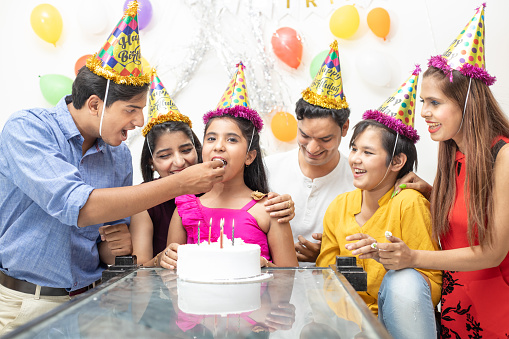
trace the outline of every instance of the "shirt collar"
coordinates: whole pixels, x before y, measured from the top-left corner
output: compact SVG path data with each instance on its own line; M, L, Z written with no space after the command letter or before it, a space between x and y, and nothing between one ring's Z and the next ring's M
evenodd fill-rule
M364 192L360 189L356 189L354 192L355 196L352 200L352 210L354 215L355 215L361 212L362 200L362 192ZM378 200L378 204L380 208L381 207L387 204L390 200L393 191L394 190L390 189Z
M59 101L56 106L56 113L57 121L59 125L61 130L66 138L68 140L78 135L81 135L77 127L67 106L67 104L72 102L71 96L66 96Z

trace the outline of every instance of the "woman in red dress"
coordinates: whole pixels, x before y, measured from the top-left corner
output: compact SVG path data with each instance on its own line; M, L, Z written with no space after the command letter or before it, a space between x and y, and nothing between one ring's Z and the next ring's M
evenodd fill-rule
M509 145L509 123L488 87L496 81L484 69L484 8L480 7L460 35L442 56L432 57L422 82L421 97L423 104L421 115L426 121L431 138L439 143L438 167L433 188L411 172L397 184L405 183L407 188L416 189L430 197L433 232L440 241L442 251L424 251L410 250L399 238L388 236L389 243L378 244L379 257L386 269L400 269L409 267L444 270L441 305L441 334L443 338L509 338L509 255ZM364 253L360 258L369 258L375 250L365 244L357 242L358 253ZM402 189L396 186L396 192Z

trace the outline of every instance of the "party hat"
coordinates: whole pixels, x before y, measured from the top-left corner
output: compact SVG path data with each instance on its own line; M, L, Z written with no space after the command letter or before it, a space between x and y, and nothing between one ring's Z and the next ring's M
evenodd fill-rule
M149 92L149 112L148 121L141 134L145 137L150 131L154 125L169 121L177 121L186 123L192 128L192 123L188 117L180 113L176 105L170 97L168 92L161 81L154 68L151 77L151 84Z
M349 106L344 95L338 50L338 44L335 40L331 45L330 51L323 63L318 73L315 77L312 83L302 94L302 98L308 103L322 107L332 109L343 109Z
M476 9L476 13L473 17L467 24L458 36L451 44L443 55L431 57L427 66L432 66L443 70L445 74L449 75L451 83L453 79L452 70L456 70L468 77L481 80L488 86L492 85L496 81L496 77L491 76L485 69L484 40L484 14L485 3Z
M137 1L131 1L128 6L119 22L100 51L88 59L86 65L92 72L107 79L111 80L118 84L137 86L142 86L150 82L150 75L143 74L139 40L138 20L137 13L138 5Z
M211 111L204 115L203 120L205 125L211 118L226 115L231 115L231 116L244 118L250 120L254 125L257 131L260 132L263 126L263 122L257 111L250 108L247 93L246 83L244 73L245 66L240 62L236 65L237 71L231 80L219 103L214 111Z
M377 110L368 110L363 115L363 119L370 119L375 120L394 130L398 133L408 138L415 144L419 139L417 132L414 128L415 107L418 77L421 70L418 64L416 67L411 76L400 86L398 90L391 95Z

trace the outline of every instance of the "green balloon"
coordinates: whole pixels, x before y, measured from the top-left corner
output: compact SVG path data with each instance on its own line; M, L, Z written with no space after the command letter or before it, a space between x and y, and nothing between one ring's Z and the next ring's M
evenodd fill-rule
M40 88L43 96L51 105L55 106L63 96L71 94L73 80L65 76L57 74L48 74L46 75L40 76Z
M312 79L316 76L322 65L329 52L329 50L324 50L315 56L312 61L310 67L310 75Z

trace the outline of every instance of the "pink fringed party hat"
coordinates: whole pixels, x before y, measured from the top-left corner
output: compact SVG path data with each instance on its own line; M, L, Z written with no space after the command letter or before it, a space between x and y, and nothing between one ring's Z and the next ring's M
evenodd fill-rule
M260 132L263 126L263 122L257 111L250 108L247 93L246 83L244 73L245 66L240 61L237 65L237 71L231 80L228 86L215 110L211 111L204 115L203 120L205 124L212 118L227 115L243 118L251 121L258 132Z
M418 77L421 70L418 64L416 67L411 76L400 86L398 90L391 95L377 110L368 110L363 115L363 119L371 119L379 122L390 128L409 139L415 144L419 139L417 132L414 128L416 95L417 89Z
M450 81L453 81L452 71L456 70L468 77L481 80L488 86L492 85L496 81L496 77L491 76L486 70L485 60L484 39L485 35L484 14L485 2L481 6L476 9L476 13L449 47L441 56L434 56L430 58L428 65L441 69L446 74L450 76Z

